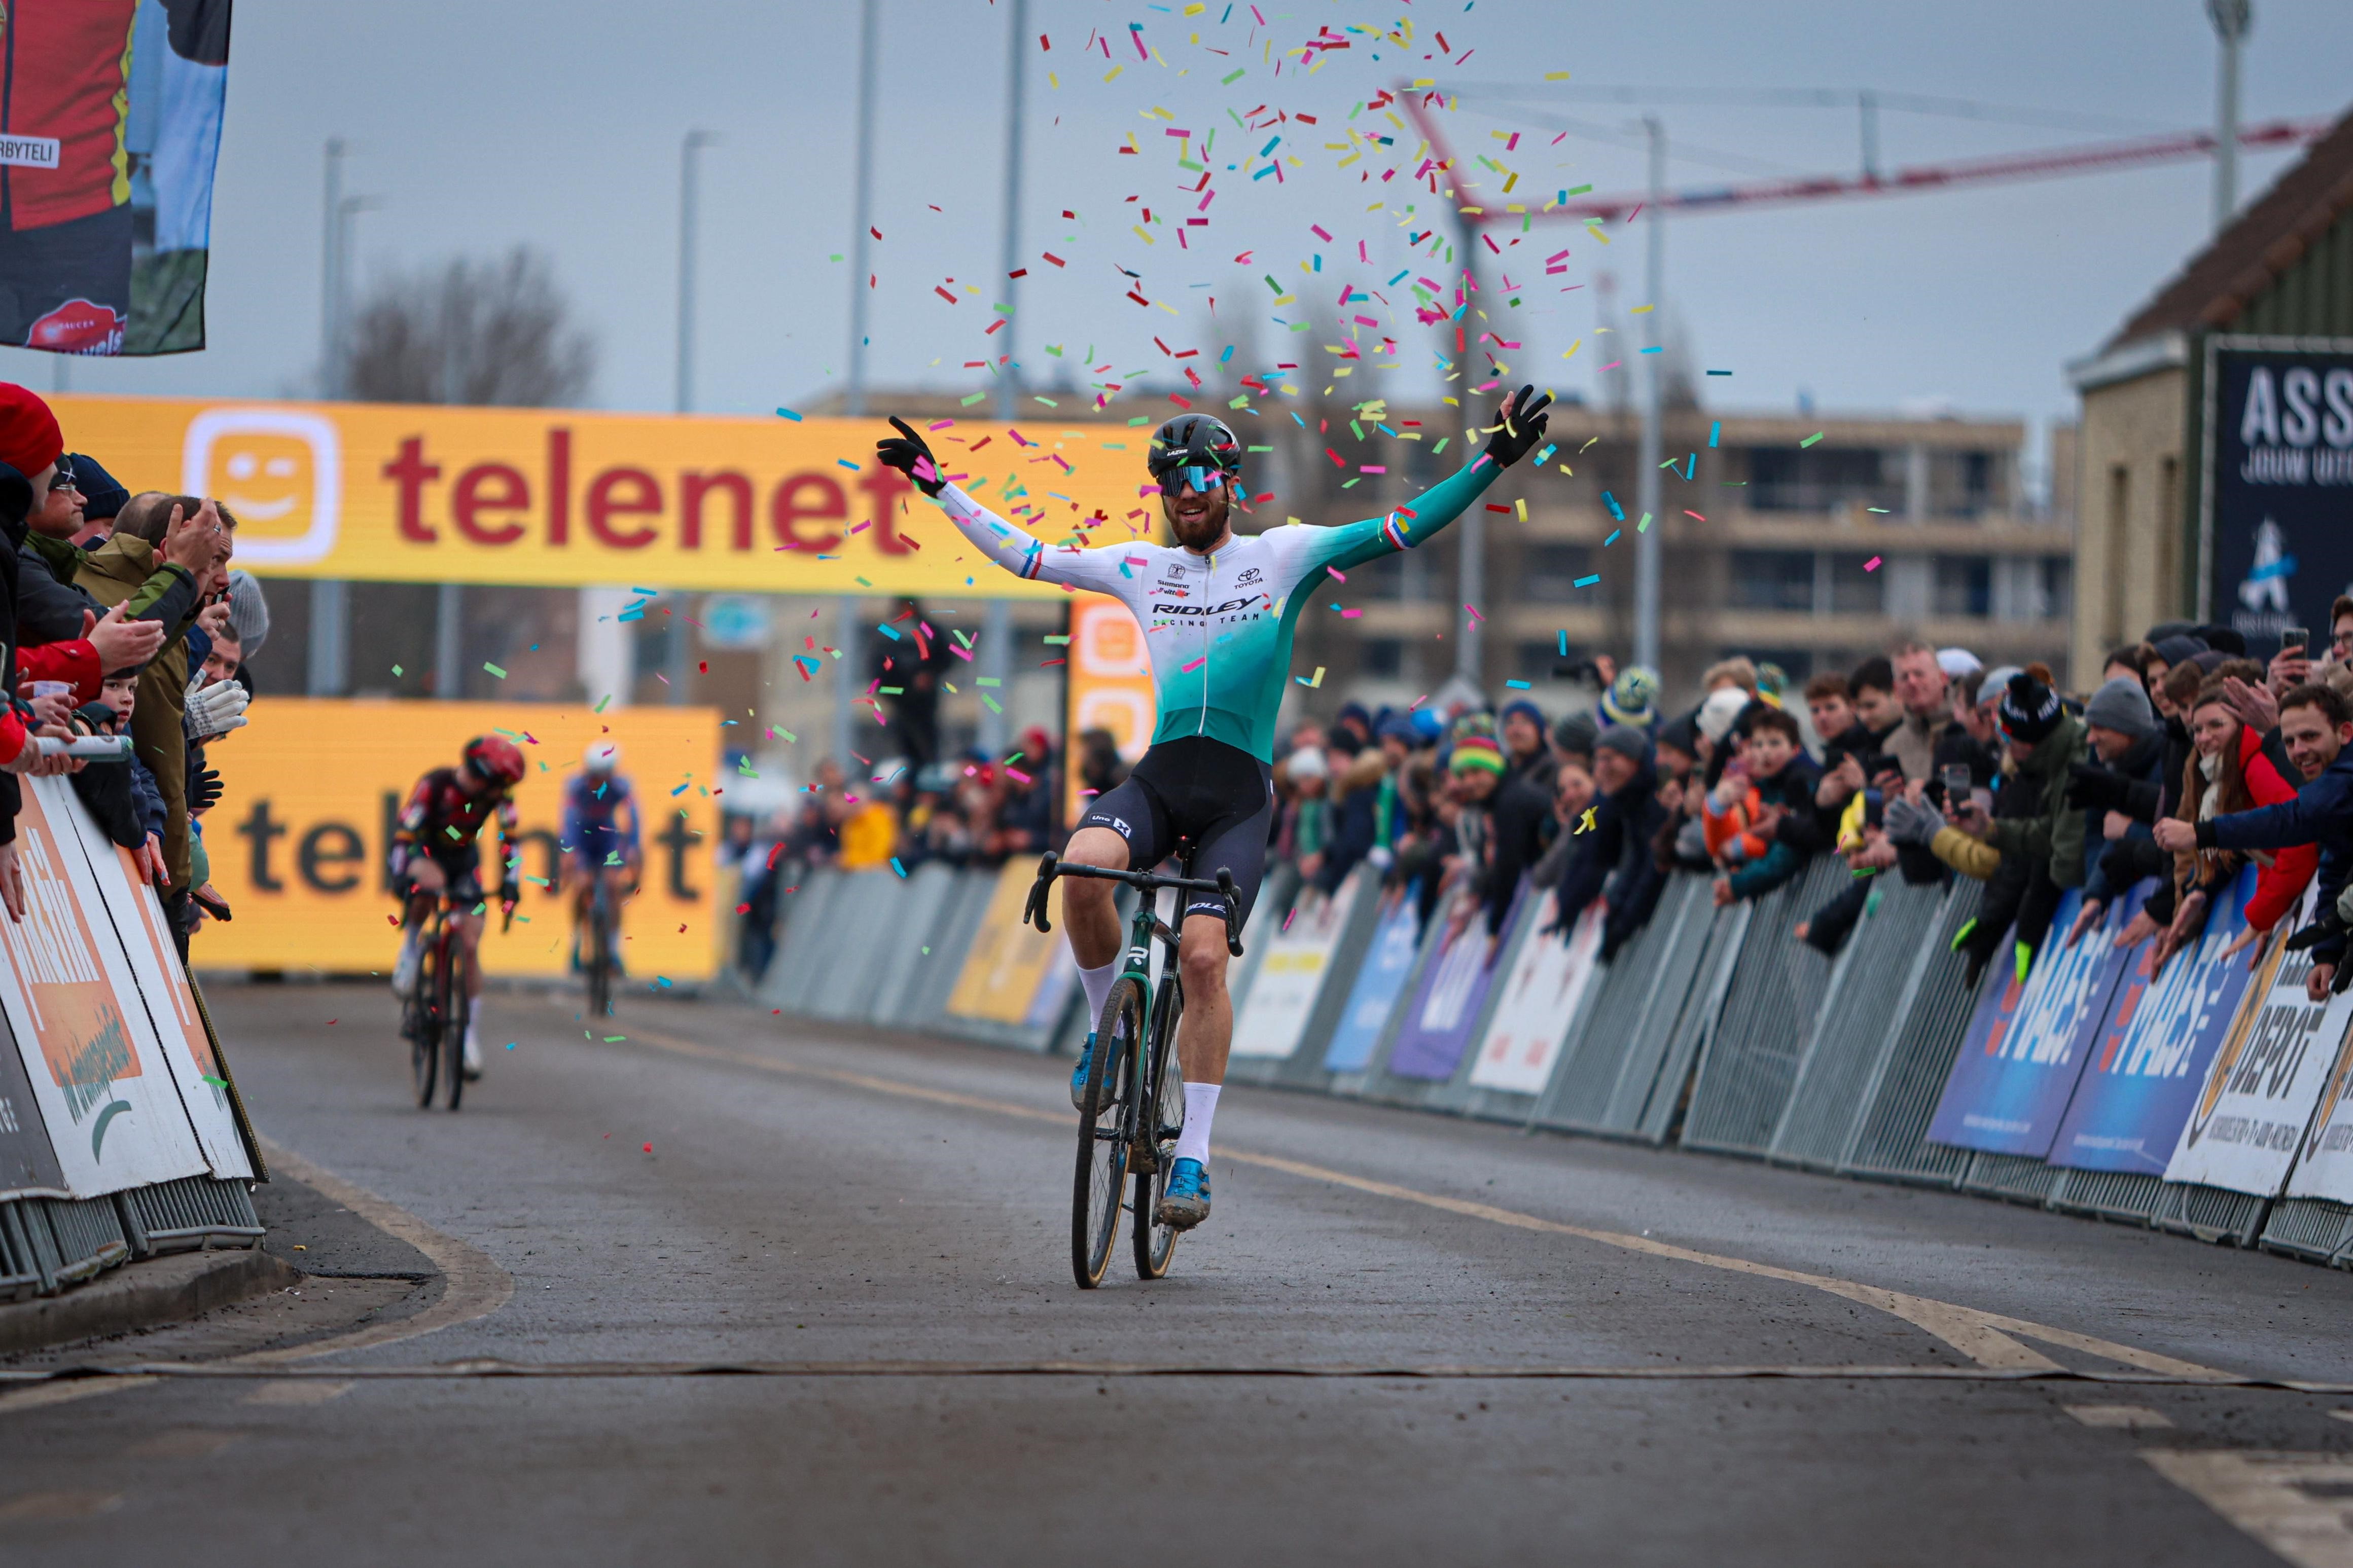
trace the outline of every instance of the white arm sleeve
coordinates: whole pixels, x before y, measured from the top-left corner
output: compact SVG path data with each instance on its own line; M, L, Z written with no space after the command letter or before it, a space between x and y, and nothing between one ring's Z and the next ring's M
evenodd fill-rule
M998 566L1022 578L1118 594L1120 545L1086 549L1050 546L987 510L955 484L947 484L935 500L962 534Z

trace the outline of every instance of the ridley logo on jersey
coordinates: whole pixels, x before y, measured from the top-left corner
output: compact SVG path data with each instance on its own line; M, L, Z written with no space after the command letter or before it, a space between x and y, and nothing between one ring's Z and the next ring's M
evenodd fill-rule
M1215 606L1156 604L1153 605L1153 613L1194 617L1205 617L1224 615L1250 607L1258 601L1253 596L1227 601Z

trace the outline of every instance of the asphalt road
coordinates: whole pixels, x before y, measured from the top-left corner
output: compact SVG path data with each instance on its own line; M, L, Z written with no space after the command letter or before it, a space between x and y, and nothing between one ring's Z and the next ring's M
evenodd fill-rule
M1061 1063L956 1044L818 1030L742 1007L628 999L613 1025L586 1028L567 1002L494 997L491 1072L457 1115L415 1110L380 988L222 988L211 997L260 1128L311 1180L267 1193L282 1252L316 1273L297 1328L262 1315L75 1353L86 1359L200 1359L233 1375L0 1393L0 1560L249 1563L258 1549L343 1563L1067 1562L1126 1552L1210 1562L2116 1564L2277 1563L2353 1563L2353 1396L2197 1384L2207 1373L2353 1383L2353 1277L1980 1201L1238 1088L1219 1110L1215 1218L1179 1247L1171 1279L1138 1283L1120 1250L1105 1289L1072 1288L1066 1239L1074 1129ZM2018 1371L2056 1366L2111 1380L2018 1382ZM485 1376L483 1360L564 1369L560 1375ZM362 1348L305 1352L294 1341L332 1331ZM768 1364L744 1375L686 1375L713 1363Z

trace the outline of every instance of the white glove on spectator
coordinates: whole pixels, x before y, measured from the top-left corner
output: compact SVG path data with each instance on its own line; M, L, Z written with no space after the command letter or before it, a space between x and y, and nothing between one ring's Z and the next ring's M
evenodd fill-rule
M1899 843L1910 842L1926 847L1932 843L1938 832L1947 826L1946 819L1934 806L1925 802L1917 803L1900 797L1887 800L1884 809L1884 827L1889 838Z
M220 734L248 723L244 714L251 698L243 685L236 680L221 680L206 687L192 679L185 694L185 729L191 736L206 737Z

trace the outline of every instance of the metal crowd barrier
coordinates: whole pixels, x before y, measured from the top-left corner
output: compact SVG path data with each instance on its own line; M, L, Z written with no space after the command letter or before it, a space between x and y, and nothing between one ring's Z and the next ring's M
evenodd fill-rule
M0 1290L9 1299L55 1292L130 1259L133 1248L124 1234L115 1199L109 1196L81 1200L36 1197L0 1202Z
M1845 887L1850 876L1839 858L1820 855L1797 877L1752 903L1744 940L1694 1079L1682 1139L1685 1146L1705 1151L1762 1156L1784 1116L1807 1045L1810 1023L1822 1017L1832 966L1817 949L1794 938L1793 927Z
M2262 1248L2310 1261L2353 1268L2353 1205L2316 1198L2284 1198L2274 1205L2257 1242Z

